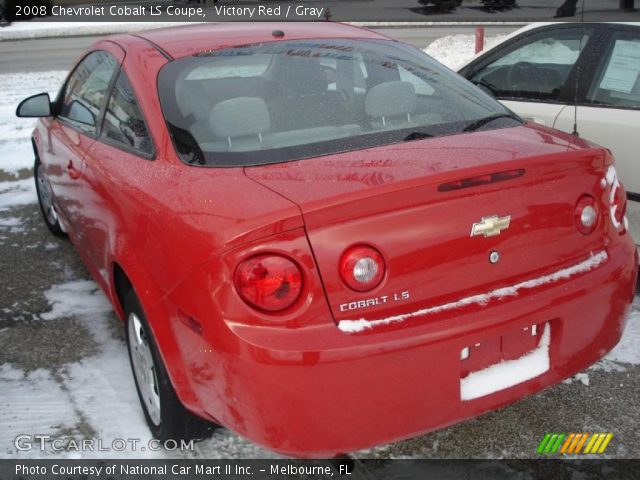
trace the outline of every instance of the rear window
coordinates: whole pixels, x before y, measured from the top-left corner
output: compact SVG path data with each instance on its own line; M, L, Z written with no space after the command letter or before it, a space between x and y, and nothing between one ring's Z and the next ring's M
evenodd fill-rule
M286 41L247 45L204 52L168 63L161 71L158 79L161 105L177 152L185 163L206 166L244 166L283 162L431 137L460 133L472 124L482 125L482 129L506 127L519 124L501 104L415 48L389 41L324 40Z

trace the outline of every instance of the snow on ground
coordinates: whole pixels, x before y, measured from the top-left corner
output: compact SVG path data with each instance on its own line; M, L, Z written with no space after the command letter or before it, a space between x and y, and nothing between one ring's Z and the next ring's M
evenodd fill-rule
M82 452L82 458L274 458L274 454L265 451L225 429L216 430L211 438L194 444L194 450L182 452L162 449L158 451L142 450L151 439L139 402L124 341L114 333L116 322L111 313L110 304L94 281L73 280L53 286L44 293L51 309L39 317L48 322L51 328L55 328L55 321L72 317L92 335L97 347L95 353L76 363L68 364L55 371L40 369L28 374L10 364L0 365L0 389L3 393L0 402L0 457L36 458L51 455L61 458L78 456L76 451L51 452L36 450L18 452L14 444L15 437L26 432L32 432L79 443L86 439L100 439L103 446L111 446L116 439L139 439L138 450Z
M436 40L423 50L426 53L453 70L457 70L461 67L475 55L475 36L466 34L459 34L446 36ZM485 50L491 48L501 42L507 36L503 35L485 37Z
M15 217L3 217L5 218L0 218L0 227L5 227L13 228L20 227L22 223L22 219Z
M20 101L34 94L45 92L49 93L52 99L56 97L58 91L66 76L66 71L52 71L48 72L20 73L0 75L0 91L4 93L0 99L0 158L0 170L16 176L21 169L30 169L33 165L33 152L30 142L30 136L37 120L28 118L17 118L14 114Z
M29 178L20 180L5 182L0 182L0 213L12 207L31 204L37 202L37 198L33 178Z
M600 361L590 368L596 370L612 371L616 370L621 371L625 370L625 365L640 365L640 296L637 295L634 302L630 316L629 316L625 330L621 340L615 348L610 352Z
M29 138L35 119L20 119L15 116L16 109L20 101L32 95L44 92L49 93L53 100L56 96L60 87L66 76L67 71L51 71L47 72L13 73L0 75L0 89L3 93L0 103L0 141L13 140L20 138Z
M17 177L21 170L32 168L34 159L33 154L33 149L29 137L31 131L35 122L32 120L19 123L28 123L31 125L23 131L28 134L24 138L16 140L0 141L0 148L2 148L2 156L0 162L0 169ZM20 126L16 124L16 137L20 138Z
M41 318L45 320L51 320L67 316L72 316L77 312L81 311L84 315L98 315L107 313L112 309L108 301L94 282L86 280L75 281L53 286L48 290L44 292L44 296L52 307L50 311L42 314Z
M14 452L13 441L16 436L28 432L37 432L43 435L53 435L57 432L74 424L76 417L73 407L66 393L54 379L52 373L43 369L37 370L25 375L23 371L8 364L0 365L0 386L3 392L0 401L0 458L5 458Z
M3 234L7 232L13 234L20 233L24 231L24 223L23 219L16 217L6 216L0 218L0 245L4 245L4 242L1 241L7 238Z

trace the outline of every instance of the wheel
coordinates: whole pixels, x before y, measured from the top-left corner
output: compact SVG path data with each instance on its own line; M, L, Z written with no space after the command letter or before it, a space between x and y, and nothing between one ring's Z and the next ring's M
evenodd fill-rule
M34 175L38 200L45 224L52 234L59 237L67 236L59 223L58 215L55 209L53 198L53 193L44 168L37 156L34 165Z
M126 337L130 361L138 394L147 423L154 437L160 440L202 438L213 429L214 425L194 415L184 408L177 396L169 378L146 318L134 291L130 289L125 302L126 326Z

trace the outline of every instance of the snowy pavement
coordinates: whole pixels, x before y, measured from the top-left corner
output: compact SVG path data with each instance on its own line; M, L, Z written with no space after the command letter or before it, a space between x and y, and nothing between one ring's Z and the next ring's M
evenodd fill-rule
M40 218L30 169L33 161L29 137L34 120L17 119L13 116L17 102L26 96L43 91L54 93L67 74L60 71L0 75L0 156L0 458L77 457L76 452L17 452L13 440L19 434L41 434L68 440L100 439L107 445L117 438L137 438L143 446L150 438L136 394L121 327L104 296L89 276L69 242L50 236ZM449 428L410 440L355 454L360 457L405 458L536 458L535 448L544 434L553 431L614 432L614 438L606 454L618 458L640 458L640 418L637 399L640 395L640 300L637 296L623 339L615 349L590 369L563 383L508 407ZM217 429L209 439L195 443L193 450L182 452L168 450L83 453L83 457L180 458L273 458L274 454L262 449L224 429ZM473 54L473 37L469 35L442 38L429 46L428 52L454 69Z

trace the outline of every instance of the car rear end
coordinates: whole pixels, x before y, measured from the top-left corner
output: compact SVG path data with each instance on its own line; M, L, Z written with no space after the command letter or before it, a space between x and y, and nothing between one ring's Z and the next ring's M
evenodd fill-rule
M597 361L619 341L633 296L639 260L625 225L625 198L609 153L571 136L521 122L485 95L433 63L423 65L406 50L385 51L391 42L347 45L345 39L316 43L241 47L186 60L183 72L175 61L158 82L175 95L162 100L180 159L205 167L242 168L258 189L278 194L299 209L304 226L282 232L273 218L273 235L216 254L172 290L151 316L169 318L175 344L175 359L188 374L173 381L182 401L194 412L215 420L258 443L285 454L310 457L330 456L418 435L500 407L561 381ZM185 86L222 86L220 78L209 78L214 57L245 61L252 80L236 78L232 85L214 89L218 97L226 89L242 89L242 93L217 98L205 111L208 124L195 122L200 104L179 101ZM288 100L273 92L273 67L308 73L294 58L331 59L322 65L331 69L323 86L307 78L312 92L297 92L303 109L281 110ZM356 57L358 69L368 74L358 85L341 80ZM319 104L336 108L331 123L311 111ZM353 107L344 113L333 101L347 85L344 100Z
M303 214L306 226L237 248L215 258L170 295L171 305L189 305L189 297L199 285L212 285L213 302L190 306L188 317L203 320L204 329L194 331L186 321L174 322L176 340L192 374L191 387L201 402L195 409L270 449L297 456L329 456L417 435L505 405L576 374L599 359L619 341L633 296L638 260L634 245L615 216L611 160L606 151L584 148L571 153L569 158L531 158L434 176L415 187L424 193L423 199L404 185L399 190L369 197L369 215L356 206L365 198L337 206L333 213ZM370 290L358 291L352 287L343 260L362 244L381 254L382 280ZM497 234L471 236L475 224L494 213L511 219L509 226ZM495 172L522 170L522 176L493 182ZM354 254L381 261L366 248ZM290 264L267 263L269 258L286 259ZM238 279L247 268L255 277ZM172 315L187 316L177 308Z

